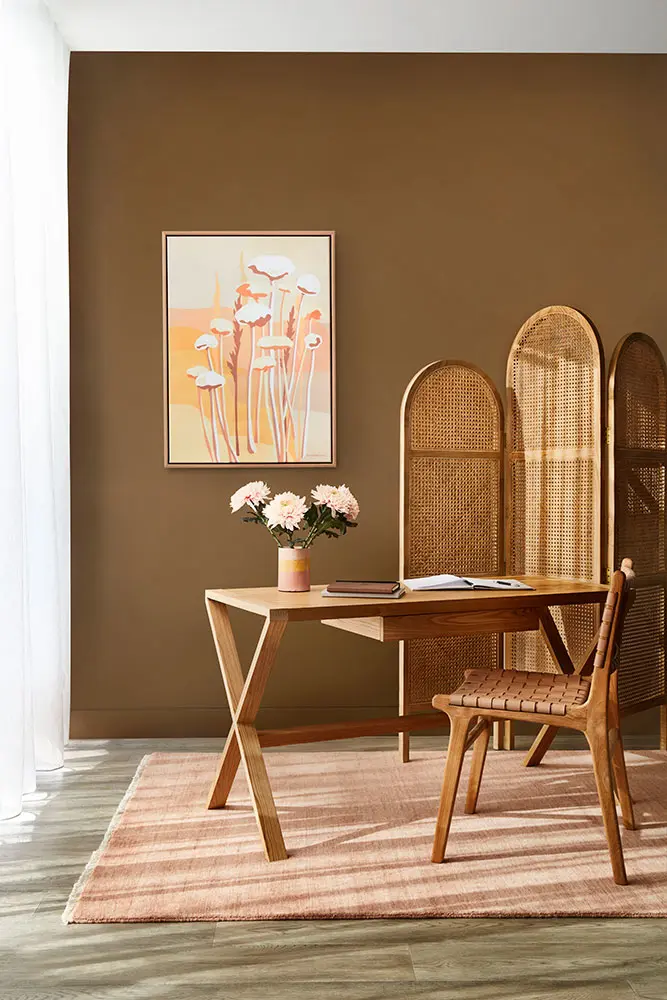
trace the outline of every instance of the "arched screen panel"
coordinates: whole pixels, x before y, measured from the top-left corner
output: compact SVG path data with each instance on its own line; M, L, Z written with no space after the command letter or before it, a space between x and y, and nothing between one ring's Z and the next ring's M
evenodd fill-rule
M534 314L522 326L513 343L507 366L507 574L531 574L600 582L602 572L601 516L602 388L603 355L598 336L589 321L577 310L564 306L550 306ZM597 627L597 609L580 607L550 609L575 663L587 652ZM509 636L506 645L506 666L515 669L550 671L556 670L540 633L528 632Z
M637 577L637 595L625 625L618 679L620 707L625 714L665 702L665 650L667 571L667 372L662 354L653 339L641 333L633 333L624 338L617 347L611 362L609 380L609 430L608 441L609 567L616 567L625 555L634 560Z
M474 366L461 362L437 361L420 371L410 383L403 399L401 429L400 573L402 578L449 572L474 575L495 574L503 570L503 411L499 395L490 380ZM400 663L401 714L430 709L434 693L453 691L463 679L463 671L473 664L494 667L499 663L499 639L494 634L464 637L411 640L401 644Z

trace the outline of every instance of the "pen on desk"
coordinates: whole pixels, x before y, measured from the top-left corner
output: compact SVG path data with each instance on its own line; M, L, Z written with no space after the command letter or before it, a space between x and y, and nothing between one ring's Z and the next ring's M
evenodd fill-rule
M495 582L499 585L510 587L512 586L511 582L510 582L503 580L496 580Z

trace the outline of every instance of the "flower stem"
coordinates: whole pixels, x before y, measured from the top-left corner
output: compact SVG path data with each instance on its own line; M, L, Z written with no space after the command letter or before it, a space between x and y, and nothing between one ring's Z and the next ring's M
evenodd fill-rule
M292 393L295 379L295 371L299 338L299 329L301 312L304 296L304 292L299 292L297 303L295 323L295 332L292 352L289 388L290 393Z
M311 528L303 544L304 549L310 547L318 536L327 527L327 522L331 520L331 515L329 509L325 506L320 508L317 519Z
M238 458L234 450L229 437L229 433L226 416L224 390L224 386L218 386L211 391L215 394L215 400L217 413L220 426L228 453L229 461L232 463L238 462Z
M216 420L215 404L213 397L212 390L209 390L210 420L212 431L212 435L214 455L214 459L216 463L220 463L220 452L218 436L218 426Z
M315 350L311 349L311 360L307 385L305 404L305 410L300 455L300 460L303 461L306 456L311 400L312 383L315 365Z
M269 525L266 517L261 510L258 510L251 501L246 501L248 506L250 507L260 520L263 525L269 532L276 542L279 548L281 544L279 537L276 533Z
M202 428L207 448L210 456L211 462L215 462L213 451L206 428L205 417L203 405L203 390L197 386L198 402Z
M254 455L256 448L253 433L253 412L252 387L253 365L255 358L255 328L249 325L250 339L250 356L248 364L247 381L246 413L247 419L247 448L250 453Z
M279 443L279 436L274 401L272 397L270 399L270 380L268 377L264 380L265 400L266 411L269 416L269 422L271 427L274 444L276 452L276 461L280 462Z

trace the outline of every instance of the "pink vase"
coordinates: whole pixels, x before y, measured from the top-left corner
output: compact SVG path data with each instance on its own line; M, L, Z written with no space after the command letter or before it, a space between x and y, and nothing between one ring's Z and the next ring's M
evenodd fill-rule
M285 592L304 592L310 590L310 549L296 548L285 548L281 547L278 551L278 590Z

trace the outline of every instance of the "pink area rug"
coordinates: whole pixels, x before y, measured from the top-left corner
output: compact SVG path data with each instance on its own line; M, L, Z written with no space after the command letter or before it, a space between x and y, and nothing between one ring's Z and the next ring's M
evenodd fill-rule
M463 815L464 775L450 838L447 863L433 866L429 858L444 758L433 751L418 753L411 763L402 765L394 752L268 752L268 767L290 859L269 864L263 857L243 775L237 777L227 810L207 811L204 805L218 755L189 753L156 753L145 758L100 847L74 889L64 917L67 922L93 922L493 916L667 916L667 754L657 751L627 753L629 777L640 829L622 834L630 886L620 887L613 883L589 757L585 752L550 752L540 768L523 769L520 753L489 753L476 816Z

